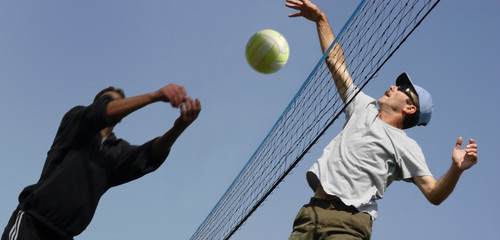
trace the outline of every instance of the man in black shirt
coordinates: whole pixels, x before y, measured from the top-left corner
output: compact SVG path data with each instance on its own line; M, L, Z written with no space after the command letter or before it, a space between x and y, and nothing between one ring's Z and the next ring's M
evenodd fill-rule
M32 240L38 239L43 240L71 239L82 232L89 224L94 214L101 196L110 188L139 178L159 168L168 155L171 147L184 130L196 119L201 109L200 101L188 97L184 87L174 84L170 84L158 90L142 95L126 98L122 90L112 87L106 88L97 94L92 104L88 106L76 106L66 113L61 122L53 143L48 153L39 181L35 184L26 187L19 196L19 204L3 233L1 240L27 239ZM169 102L173 108L180 108L180 115L169 130L159 137L149 141L140 146L131 145L113 134L113 127L129 114L147 105L158 101Z

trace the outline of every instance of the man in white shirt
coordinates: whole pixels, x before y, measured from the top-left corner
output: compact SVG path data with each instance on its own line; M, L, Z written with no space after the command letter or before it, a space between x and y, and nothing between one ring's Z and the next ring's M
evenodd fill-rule
M420 147L413 139L409 138L403 130L414 126L429 124L433 108L431 95L424 89L414 84L407 73L402 73L396 80L396 85L390 87L380 99L376 100L366 95L354 86L346 65L341 47L337 42L325 60L331 72L340 96L345 103L351 101L344 111L346 115L346 122L342 130L325 148L323 154L313 165L307 173L308 182L314 192L314 197L299 212L294 222L293 231L289 239L370 239L372 223L377 217L377 200L381 199L387 187L396 179L414 183L432 204L439 205L451 194L462 172L477 163L477 145L472 138L465 148L461 149L463 139L459 137L452 153L452 166L438 181L431 175ZM325 14L315 5L307 0L287 0L286 7L300 11L289 15L289 17L303 17L316 23L319 39L323 53L328 50L335 38Z

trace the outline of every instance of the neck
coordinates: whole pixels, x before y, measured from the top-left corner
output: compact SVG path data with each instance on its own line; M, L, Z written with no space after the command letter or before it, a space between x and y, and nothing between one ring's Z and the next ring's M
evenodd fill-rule
M108 127L103 129L100 131L101 136L103 139L107 138L112 134L113 130L113 128L112 127Z
M392 113L392 114L382 110L383 109L381 109L378 114L377 117L384 122L396 128L401 129L403 128L403 120L402 122L403 117L399 115Z

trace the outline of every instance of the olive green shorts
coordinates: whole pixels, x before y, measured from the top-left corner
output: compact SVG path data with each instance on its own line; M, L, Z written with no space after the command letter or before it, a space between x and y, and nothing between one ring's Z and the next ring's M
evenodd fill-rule
M339 200L327 200L312 198L310 203L303 206L294 220L293 231L288 240L328 240L332 239L339 240L368 240L371 238L372 224L371 216L367 213L358 211L354 206L347 206Z

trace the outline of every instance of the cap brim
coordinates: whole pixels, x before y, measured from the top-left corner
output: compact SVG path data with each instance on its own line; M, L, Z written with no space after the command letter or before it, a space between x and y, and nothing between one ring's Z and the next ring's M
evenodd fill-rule
M407 85L405 86L410 86L412 89L413 93L417 94L418 97L418 94L414 86L414 85L409 76L406 72L404 72L398 76L396 80L396 85L398 86Z

